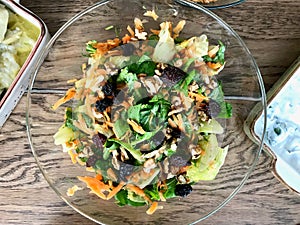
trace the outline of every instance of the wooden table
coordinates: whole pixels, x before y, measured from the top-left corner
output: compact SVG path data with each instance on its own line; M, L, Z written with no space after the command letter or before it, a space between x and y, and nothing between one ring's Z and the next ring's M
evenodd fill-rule
M48 185L38 168L31 152L27 137L25 120L26 96L24 96L2 129L0 135L1 150L0 155L0 186L1 190L0 201L0 224L33 225L49 224L53 225L64 224L95 224L74 211L61 200ZM213 11L226 21L243 39L255 58L261 71L267 91L278 80L283 73L300 54L300 0L266 0L262 1L256 0L248 0L242 4L229 8ZM293 225L300 224L300 197L283 186L273 175L270 169L271 159L267 154L263 153L254 172L241 190L226 207L202 223L204 224L267 224L289 224ZM80 0L69 1L61 0L45 1L41 0L22 0L21 3L44 20L52 36L71 16L97 1L93 0L84 1Z

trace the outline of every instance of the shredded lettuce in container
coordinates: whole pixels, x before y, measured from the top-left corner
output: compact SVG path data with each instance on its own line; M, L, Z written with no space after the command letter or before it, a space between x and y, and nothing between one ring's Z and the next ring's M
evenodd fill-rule
M215 46L210 44L205 34L198 37L183 38L179 36L186 23L181 20L176 26L169 21L160 23L160 31L146 32L140 19L134 18L134 29L127 27L129 33L120 38L116 38L102 42L93 40L85 44L89 62L83 65L83 78L75 82L74 87L69 90L64 97L58 100L51 108L55 109L72 99L76 102L74 107L67 107L65 113L65 122L54 136L55 144L63 146L63 150L69 154L73 163L77 163L94 172L95 176L78 176L79 180L85 183L92 193L105 200L113 198L119 206L148 206L147 214L151 214L162 207L157 204L172 198L189 196L193 184L202 180L214 180L225 160L229 146L219 147L217 136L223 133L224 129L218 121L232 116L232 106L225 101L221 83L215 78L225 65L225 47L220 40ZM72 194L80 188L70 188L68 194ZM144 16L152 16L153 12L148 12Z
M13 82L20 69L24 63L32 49L36 41L39 32L37 28L18 15L8 10L4 5L0 4L0 69L0 100L3 95Z

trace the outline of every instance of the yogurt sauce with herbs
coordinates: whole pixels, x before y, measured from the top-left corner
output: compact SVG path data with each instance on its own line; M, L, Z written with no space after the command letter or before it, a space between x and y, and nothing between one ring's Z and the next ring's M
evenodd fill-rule
M292 167L296 172L300 173L300 104L300 98L299 100L300 93L299 89L300 85L300 69L290 79L286 85L282 89L279 93L268 106L267 117L267 127L266 132L265 143L271 148L274 153ZM261 128L263 117L262 117L255 123L255 132L261 136L262 126Z

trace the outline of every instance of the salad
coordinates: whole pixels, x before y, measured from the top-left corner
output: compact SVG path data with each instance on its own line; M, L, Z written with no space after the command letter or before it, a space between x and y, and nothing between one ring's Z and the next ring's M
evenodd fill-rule
M231 118L232 106L224 100L222 86L216 77L225 65L225 46L220 41L214 45L210 44L206 35L184 38L179 35L187 22L183 20L176 25L167 21L161 22L158 30L145 31L144 22L135 17L134 28L127 27L128 33L122 37L100 42L93 40L86 44L88 62L82 65L83 78L71 81L74 85L65 95L52 106L53 111L71 99L72 107L65 108L65 121L54 136L55 144L62 145L64 151L69 154L73 163L77 163L95 174L91 176L78 176L79 180L86 184L92 193L105 200L114 199L119 206L148 206L147 214L151 214L160 208L159 202L178 197L185 197L191 193L193 184L201 180L214 180L224 162L229 146L220 147L216 136L225 131L217 119ZM80 188L74 185L67 192L70 197ZM157 20L158 16L151 10L144 14Z

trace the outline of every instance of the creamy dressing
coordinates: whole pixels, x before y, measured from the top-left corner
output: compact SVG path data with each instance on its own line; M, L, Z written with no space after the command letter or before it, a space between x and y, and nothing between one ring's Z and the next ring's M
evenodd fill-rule
M289 165L293 169L300 174L300 69L298 69L296 73L291 77L287 83L276 96L271 102L268 106L267 111L267 124L265 142L274 153ZM262 133L263 116L258 119L255 125L255 132L259 135L263 134Z

